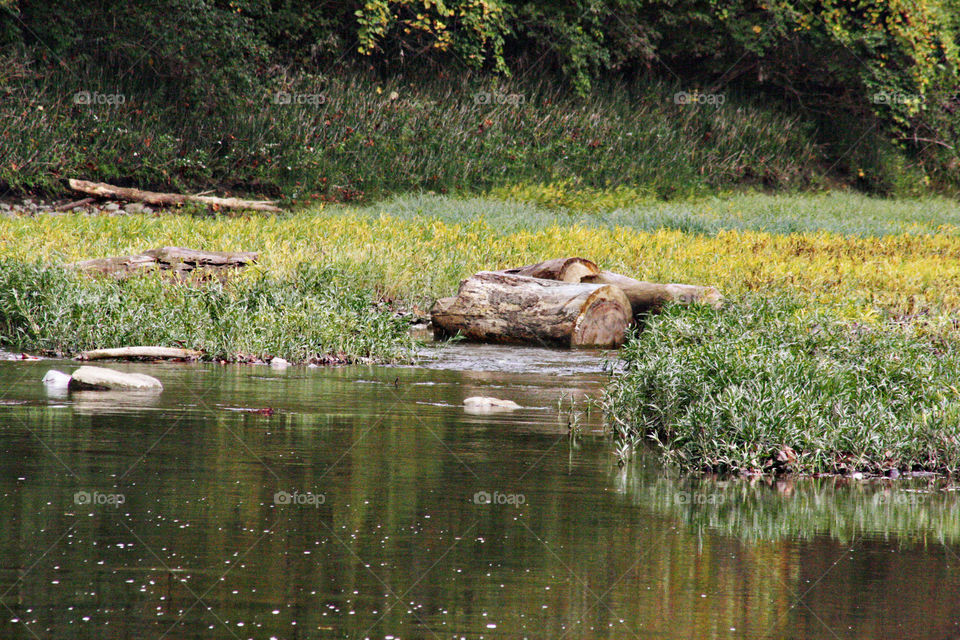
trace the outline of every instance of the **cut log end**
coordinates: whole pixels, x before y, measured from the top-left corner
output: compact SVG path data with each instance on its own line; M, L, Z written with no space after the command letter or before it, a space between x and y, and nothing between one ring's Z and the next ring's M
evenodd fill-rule
M462 283L457 297L440 299L430 311L437 337L459 334L470 340L507 343L529 343L547 346L616 346L622 343L631 317L630 302L620 290L613 286L558 282L501 272L480 272Z
M632 318L630 302L621 290L608 286L595 291L584 305L582 312L575 323L570 342L570 347L618 347L624 342L627 330Z

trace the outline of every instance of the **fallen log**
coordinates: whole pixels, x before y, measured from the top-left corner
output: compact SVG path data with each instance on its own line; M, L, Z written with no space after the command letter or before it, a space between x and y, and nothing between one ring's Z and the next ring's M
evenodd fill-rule
M180 274L187 273L199 268L216 269L229 269L240 268L257 261L259 255L254 252L228 252L202 251L178 247L164 247L143 252L136 255L94 259L68 264L67 266L83 271L107 275L118 274L122 275L141 270L156 269L175 271Z
M157 206L181 206L189 202L200 203L218 207L275 212L282 210L274 205L275 201L246 200L237 198L224 198L212 196L165 193L146 191L140 189L119 187L107 184L69 178L68 183L73 190L104 198L143 202Z
M615 286L622 290L630 301L633 317L657 311L669 303L692 304L705 304L717 307L723 303L723 297L717 289L711 286L701 286L681 284L663 284L641 281L609 271L602 271L597 274L584 276L581 282Z
M94 202L94 198L90 197L82 199L61 204L55 207L54 206L54 210L59 212L64 211L68 211L76 207L80 207L85 206Z
M527 343L566 347L593 346L611 347L621 345L632 316L629 299L618 287L599 284L567 283L501 272L479 272L461 283L457 297L439 299L430 312L436 336L442 338L460 334L468 340L488 342Z
M188 349L151 346L135 346L131 347L112 348L84 351L77 355L76 359L86 361L109 359L196 359L202 356L201 352Z
M587 259L578 257L570 257L568 258L557 258L531 265L503 270L501 273L572 283L580 283L585 276L599 274L600 270L595 263Z

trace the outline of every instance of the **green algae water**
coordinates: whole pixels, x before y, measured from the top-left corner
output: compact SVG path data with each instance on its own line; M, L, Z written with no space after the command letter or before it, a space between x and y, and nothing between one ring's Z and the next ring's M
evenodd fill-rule
M840 479L762 480L685 479L659 466L654 455L641 453L621 468L589 398L598 396L607 377L604 354L455 345L413 367L288 368L111 363L103 366L152 374L165 384L162 394L50 393L40 381L47 369L73 370L70 362L0 361L0 638L313 638L401 639L949 638L960 635L960 506L948 479L920 478L858 482ZM523 406L519 411L486 415L465 414L461 401L476 394L512 400Z

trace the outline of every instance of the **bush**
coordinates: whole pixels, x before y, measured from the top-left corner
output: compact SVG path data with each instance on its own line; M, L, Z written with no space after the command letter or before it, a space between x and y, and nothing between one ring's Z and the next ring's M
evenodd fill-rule
M873 326L843 322L823 311L811 312L788 300L747 299L721 310L673 308L651 320L621 353L626 367L609 388L605 402L622 438L651 440L672 464L687 470L731 472L789 471L803 473L899 470L953 471L960 468L960 392L955 384L960 376L960 344L955 337L924 336L916 328L879 323Z
M268 359L276 355L298 363L332 356L337 361L353 361L364 357L387 361L408 358L412 344L405 324L386 311L375 310L371 293L349 286L336 271L302 266L292 276L281 278L263 274L231 277L226 283L212 281L175 284L159 276L139 276L124 280L82 277L58 267L25 264L8 260L0 261L0 348L70 355L86 349L140 345L183 347L203 351L206 359L233 361L250 357Z

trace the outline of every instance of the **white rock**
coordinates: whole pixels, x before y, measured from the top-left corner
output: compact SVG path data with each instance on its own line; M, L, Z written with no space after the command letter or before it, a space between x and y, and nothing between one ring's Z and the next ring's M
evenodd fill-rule
M283 369L291 365L287 360L279 357L275 357L270 360L269 364L272 368Z
M483 414L516 410L522 407L513 401L489 397L475 396L464 399L463 404L466 413L479 414Z
M41 381L51 388L67 389L71 380L71 376L60 371L56 370L50 370L45 375Z
M145 374L129 373L99 367L83 366L74 371L70 384L71 390L127 390L131 391L144 390L162 390L162 385L159 380Z

